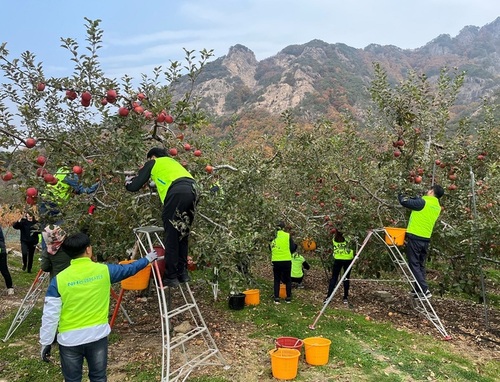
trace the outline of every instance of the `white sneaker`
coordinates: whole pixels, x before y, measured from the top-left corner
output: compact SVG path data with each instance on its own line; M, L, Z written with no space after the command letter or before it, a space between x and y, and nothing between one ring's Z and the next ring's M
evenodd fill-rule
M14 295L14 289L12 288L8 288L7 290L7 294L10 295Z

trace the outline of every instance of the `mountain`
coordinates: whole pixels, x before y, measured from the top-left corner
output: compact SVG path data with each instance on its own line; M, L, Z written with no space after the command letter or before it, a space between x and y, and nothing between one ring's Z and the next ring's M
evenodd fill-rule
M456 104L463 106L461 113L471 113L480 106L481 97L497 97L500 89L500 17L483 27L465 26L456 37L443 34L418 49L401 49L395 46L370 45L363 49L353 48L341 43L332 44L319 40L313 40L305 44L288 46L273 56L258 62L251 49L238 44L230 48L228 54L207 64L196 85L196 91L202 99L202 106L216 117L226 119L234 114L239 115L255 110L271 115L277 115L289 109L313 118L323 115L331 115L341 110L362 108L369 100L368 88L372 79L373 62L381 63L391 81L398 81L404 78L410 69L426 74L431 80L437 78L443 67L456 68L467 72L466 79Z

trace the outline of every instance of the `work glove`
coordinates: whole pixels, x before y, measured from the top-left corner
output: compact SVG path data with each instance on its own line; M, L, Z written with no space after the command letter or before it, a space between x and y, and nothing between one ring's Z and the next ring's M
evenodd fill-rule
M49 359L51 352L51 345L42 345L41 350L41 357L44 362L50 362L50 359Z
M94 213L96 206L94 205L90 205L88 210L88 214L91 215Z
M146 257L150 263L156 260L157 260L158 256L156 251L152 250L154 251L149 252L146 256Z
M126 186L132 182L132 179L135 177L132 175L127 175L125 178L125 186Z

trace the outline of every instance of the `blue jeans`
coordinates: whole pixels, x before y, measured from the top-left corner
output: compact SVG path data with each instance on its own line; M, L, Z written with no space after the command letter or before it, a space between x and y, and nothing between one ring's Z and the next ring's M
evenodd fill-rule
M88 374L90 382L107 382L106 372L107 366L108 342L107 336L97 341L81 345L73 346L65 346L59 345L59 350L63 375L65 379L65 382L81 382L83 370L83 359L85 358L87 361L89 373Z

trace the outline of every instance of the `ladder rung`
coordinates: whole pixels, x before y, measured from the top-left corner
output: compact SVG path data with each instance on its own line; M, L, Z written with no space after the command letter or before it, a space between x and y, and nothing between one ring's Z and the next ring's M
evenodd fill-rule
M170 347L170 349L173 349L178 346L190 340L204 332L208 330L206 329L208 328L199 326L194 328L188 332L187 332L182 335L171 338L171 339L170 343L165 346Z
M171 310L167 312L167 318L169 318L169 319L179 314L194 308L196 307L196 304L192 303L188 303L186 304Z
M189 373L195 368L202 365L207 365L205 366L214 365L219 365L222 363L213 362L205 363L205 361L214 356L218 354L218 350L209 348L205 351L192 359L182 366L170 373L170 381L176 381L182 376L186 368Z

